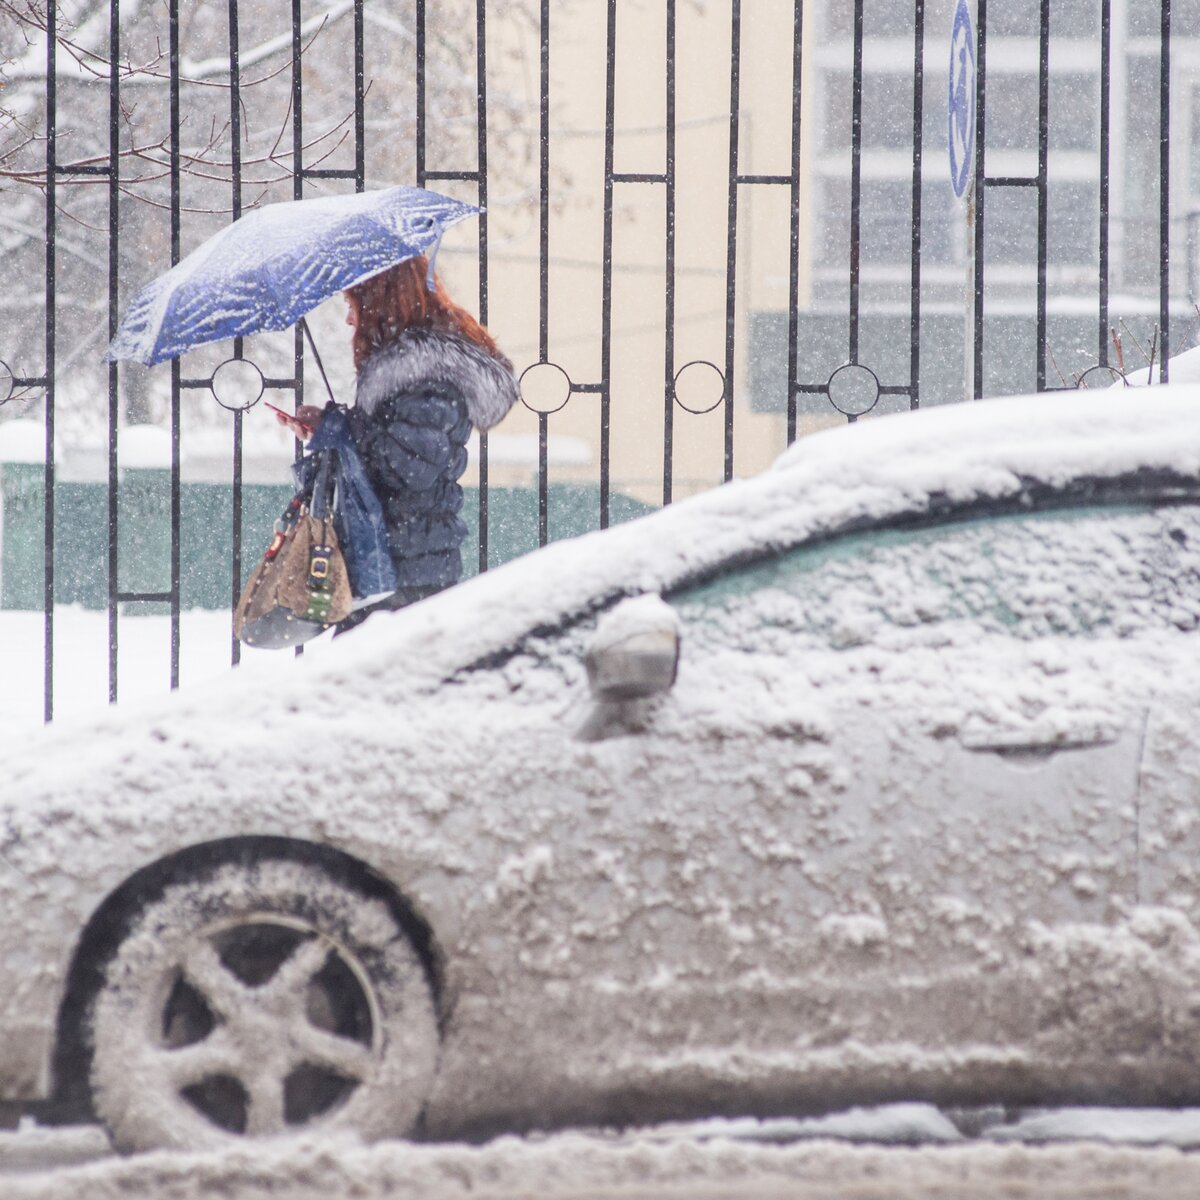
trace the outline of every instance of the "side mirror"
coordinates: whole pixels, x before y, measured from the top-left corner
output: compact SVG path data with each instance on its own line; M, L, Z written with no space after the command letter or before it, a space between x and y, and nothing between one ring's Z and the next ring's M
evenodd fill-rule
M622 601L601 619L585 653L585 663L591 693L600 701L620 701L647 697L667 691L675 683L680 649L680 627L676 612L657 595L645 595Z

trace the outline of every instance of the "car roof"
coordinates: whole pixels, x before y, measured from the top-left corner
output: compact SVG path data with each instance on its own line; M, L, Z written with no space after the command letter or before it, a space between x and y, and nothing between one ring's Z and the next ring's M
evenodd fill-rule
M310 707L314 696L381 695L400 699L427 691L465 670L503 660L530 635L548 633L623 596L669 592L716 575L731 565L849 532L931 519L944 520L1038 504L1152 496L1200 496L1200 385L1185 384L1133 390L1057 393L983 401L873 419L802 438L762 475L728 484L622 525L545 547L402 611L376 615L367 625L271 679L272 703L295 711ZM263 711L262 679L252 676L192 688L155 710L223 711L229 722L244 721Z

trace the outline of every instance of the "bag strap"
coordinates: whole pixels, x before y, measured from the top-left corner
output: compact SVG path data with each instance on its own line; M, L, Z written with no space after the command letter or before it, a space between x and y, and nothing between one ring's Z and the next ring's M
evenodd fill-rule
M324 522L331 514L335 477L336 449L330 448L317 452L317 465L313 480L309 502L309 511L316 520Z

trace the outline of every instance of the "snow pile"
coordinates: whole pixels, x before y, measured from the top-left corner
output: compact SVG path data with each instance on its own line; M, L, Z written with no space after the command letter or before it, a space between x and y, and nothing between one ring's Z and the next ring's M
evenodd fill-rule
M169 470L172 462L172 439L168 431L158 426L147 424L129 425L120 430L118 437L118 461L123 468Z
M597 649L615 646L641 635L654 634L664 630L672 630L677 634L681 631L678 613L657 595L644 595L626 601L604 615L597 625L592 644Z
M1093 1145L1039 1149L993 1145L898 1148L850 1146L826 1141L779 1147L721 1139L659 1143L640 1137L566 1134L539 1140L502 1138L482 1146L381 1143L367 1148L351 1140L289 1139L206 1155L161 1153L56 1171L40 1178L15 1176L3 1179L4 1200L279 1200L327 1200L331 1197L371 1200L733 1200L930 1200L934 1197L981 1200L1192 1200L1200 1191L1200 1159L1172 1149L1132 1150Z
M931 1145L963 1142L963 1136L952 1122L934 1106L916 1103L901 1103L869 1108L856 1108L819 1117L763 1119L745 1118L719 1118L704 1122L660 1126L641 1135L654 1140L679 1140L684 1135L704 1142L722 1138L753 1142L783 1143L820 1139L887 1145Z
M1200 1109L1184 1109L1064 1108L1045 1112L1030 1112L1015 1123L987 1130L987 1137L997 1141L1033 1144L1079 1141L1104 1142L1125 1145L1161 1145L1193 1150L1200 1147Z
M110 1158L113 1152L107 1136L100 1126L76 1126L64 1128L49 1128L37 1126L30 1118L23 1118L19 1130L0 1132L0 1178L8 1174L33 1173L51 1165L61 1168ZM0 1195L5 1194L5 1185L0 1182Z
M1168 372L1170 384L1193 384L1200 383L1200 347L1194 347L1170 358ZM1111 386L1118 388L1126 386L1145 386L1151 382L1151 367L1148 365L1140 369L1132 369L1126 375L1124 382L1119 379ZM1157 385L1162 383L1162 368L1160 362L1153 367L1153 383Z
M45 462L46 438L46 431L44 423L28 419L17 419L0 423L0 463L41 464Z
M54 611L54 721L67 723L108 712L108 613L59 604ZM19 745L22 730L40 730L43 722L44 616L40 611L0 611L0 646L4 647L5 688L0 689L0 744ZM120 649L118 684L123 711L141 703L159 708L169 694L171 641L170 618L165 615L123 615L117 624ZM186 692L204 680L219 686L231 682L231 624L228 612L193 610L181 613L180 682ZM257 677L261 694L269 695L273 677L290 673L299 665L290 654L245 653L235 675ZM306 648L306 659L327 655L333 647L328 638Z

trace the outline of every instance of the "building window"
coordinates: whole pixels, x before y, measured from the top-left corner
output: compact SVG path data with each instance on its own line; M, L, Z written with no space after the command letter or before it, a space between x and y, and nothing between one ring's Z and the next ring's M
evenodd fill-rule
M1080 264L1095 268L1099 260L1099 196L1098 185L1091 181L1052 182L1049 189L1048 210L1048 260L1053 265Z
M912 228L912 181L908 178L898 179L867 179L862 182L860 216L860 239L861 261L865 267L907 265L911 262ZM849 260L850 204L849 179L823 179L820 188L820 219L816 248L816 261L823 266L844 267ZM937 187L925 186L922 193L922 261L925 265L953 262L952 212L952 191L939 183Z
M1200 200L1200 85L1192 87L1190 99L1190 144L1193 148L1189 155L1189 189L1194 201Z
M1048 202L1047 262L1059 266L1078 264L1093 266L1098 262L1098 188L1093 180L1050 183ZM1033 266L1038 260L1037 217L1037 190L1031 187L988 188L984 213L986 246L989 263Z
M989 263L1012 265L1037 263L1037 192L1032 188L988 188L984 208L984 233L987 258Z
M1161 32L1162 14L1162 5L1151 0L1131 0L1128 6L1129 35L1136 37L1159 37ZM1173 38L1200 36L1200 0L1171 0L1171 27Z
M913 141L913 86L911 75L891 72L866 72L863 81L862 114L862 144L865 149L910 149ZM822 146L828 151L844 151L850 149L852 133L852 74L848 71L830 71L825 78L824 119L822 123ZM942 119L944 123L944 96Z
M1050 149L1096 151L1099 146L1099 76L1093 73L1083 74L1051 73L1048 110Z
M987 33L989 37L998 36L1035 37L1040 34L1042 0L1004 0L1004 3L989 5L987 13ZM1099 35L1101 0L1049 0L1050 29L1053 36L1076 38L1089 38Z
M987 150L1036 150L1038 144L1039 98L1038 79L1035 74L989 72L986 82L985 138Z
M913 36L915 7L911 0L907 3L902 0L864 0L864 38L903 35ZM827 10L826 23L827 33L834 36L851 37L854 31L854 0L840 0Z

